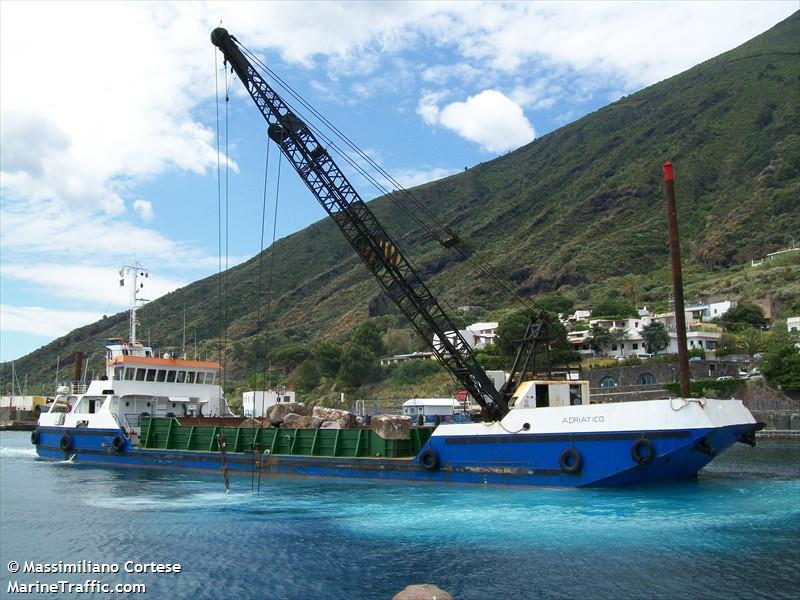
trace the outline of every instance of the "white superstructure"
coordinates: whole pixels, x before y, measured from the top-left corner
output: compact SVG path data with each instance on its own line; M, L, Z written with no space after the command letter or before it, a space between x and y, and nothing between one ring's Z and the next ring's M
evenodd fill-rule
M130 267L124 267L120 275L132 275L133 288L130 315L130 340L112 339L106 344L106 370L104 376L87 384L69 384L59 386L49 411L39 417L39 426L82 427L97 429L124 429L131 436L138 435L140 416L226 416L231 415L224 398L223 391L219 384L219 362L188 360L166 354L160 357L155 356L151 347L143 345L136 340L136 310L140 301L138 294L141 288L139 278L148 272L136 263Z

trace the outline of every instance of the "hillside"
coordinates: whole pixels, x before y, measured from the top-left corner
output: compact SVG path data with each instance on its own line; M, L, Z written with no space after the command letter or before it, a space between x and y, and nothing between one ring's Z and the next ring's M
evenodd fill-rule
M800 12L744 45L614 103L506 155L450 177L415 188L414 193L528 296L557 290L583 303L618 294L625 276L636 275L643 301L665 302L668 292L666 232L660 166L665 158L675 162L681 233L690 292L723 291L737 298L760 290L786 296L797 293L798 268L789 268L776 277L765 277L763 287L746 286L728 272L752 258L787 246L800 228ZM276 252L273 347L344 335L368 315L390 314L386 320L401 326L369 275L331 221L325 219L276 243L266 254ZM478 305L498 309L512 305L513 299L471 271L460 258L415 230L410 219L383 196L370 205L446 306ZM140 313L143 328L159 347L179 346L184 305L187 309L187 333L196 332L202 352L214 351L219 333L218 278L214 276L194 283L147 305ZM260 358L251 343L259 328L256 317L259 258L254 258L228 272L228 337L233 378L247 371ZM28 373L29 381L51 383L57 354L63 358L75 351L97 352L91 368L102 368L97 360L104 338L125 335L126 314L120 314L78 329L15 362L18 373ZM7 381L10 365L5 364L2 378Z

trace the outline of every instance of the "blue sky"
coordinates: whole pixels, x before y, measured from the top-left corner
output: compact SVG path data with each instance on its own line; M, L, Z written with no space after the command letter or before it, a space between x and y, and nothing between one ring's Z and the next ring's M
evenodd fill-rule
M507 152L630 93L678 73L756 36L797 10L797 2L542 3L380 2L318 3L280 2L172 3L24 2L4 1L0 13L0 360L16 359L77 327L126 308L127 297L118 287L116 271L136 258L152 271L145 296L152 299L218 270L218 250L214 50L208 33L220 23L273 68L321 112L406 186L437 179ZM263 121L237 81L231 83L227 164L230 180L229 265L258 253L265 140ZM283 237L325 216L291 170L283 169L277 236ZM354 175L353 182L366 199L376 192Z

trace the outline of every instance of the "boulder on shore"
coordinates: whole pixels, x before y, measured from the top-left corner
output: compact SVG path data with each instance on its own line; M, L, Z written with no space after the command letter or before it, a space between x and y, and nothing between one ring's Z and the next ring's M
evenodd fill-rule
M393 440L408 439L411 426L411 417L402 415L379 415L371 417L371 429L377 433L382 439Z
M357 427L357 423L355 415L348 411L338 409L328 408L320 406L314 407L312 415L318 417L324 421L338 421L340 429L348 429Z
M320 426L319 428L322 429L341 429L341 427L338 421L323 421Z
M288 414L293 413L297 415L308 416L310 415L310 408L301 403L280 403L269 407L268 416L271 422L280 424Z
M393 597L393 600L453 600L453 596L440 588L434 584L419 584L415 585L410 585Z

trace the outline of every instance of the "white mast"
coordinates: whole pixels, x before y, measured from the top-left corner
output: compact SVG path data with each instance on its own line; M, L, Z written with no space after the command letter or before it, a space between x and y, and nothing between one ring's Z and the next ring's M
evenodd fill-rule
M125 275L129 273L133 275L130 306L129 343L132 347L136 342L136 313L140 302L146 302L146 300L139 298L138 294L143 285L139 283L139 277L149 278L149 270L144 268L135 260L133 265L124 265L120 273L120 285L124 285Z

